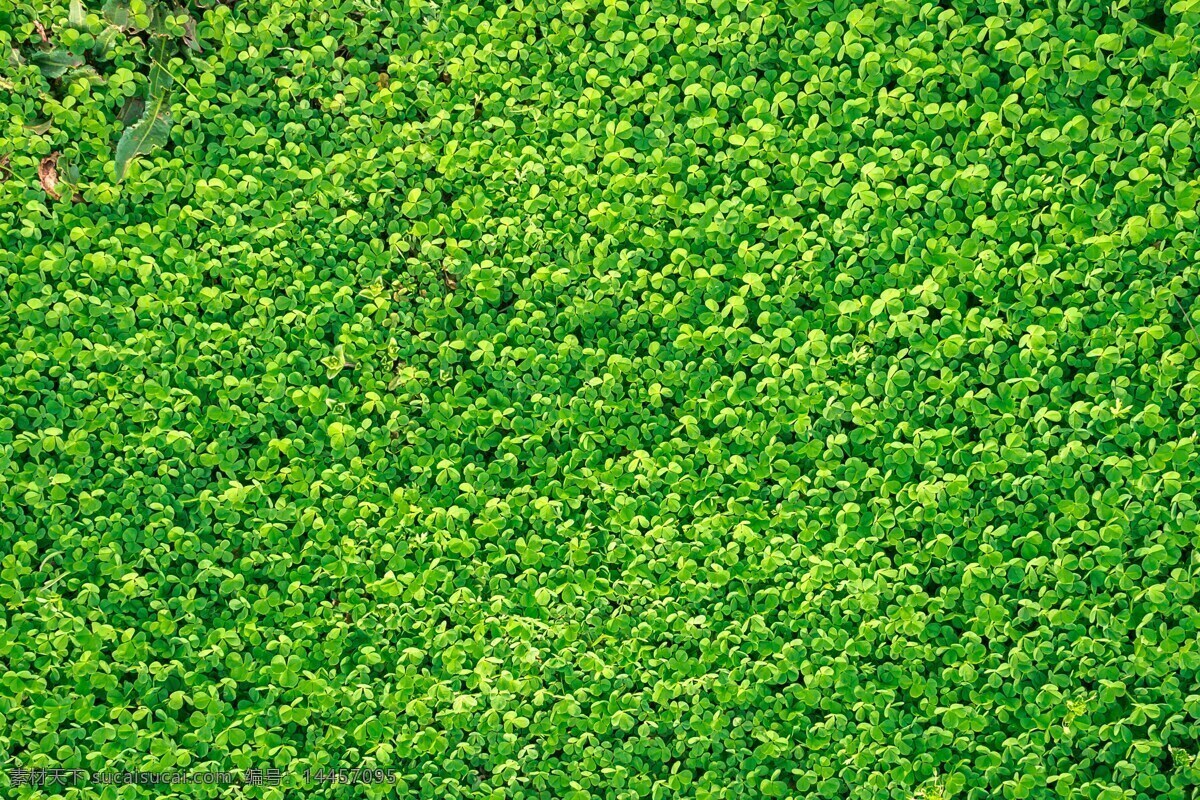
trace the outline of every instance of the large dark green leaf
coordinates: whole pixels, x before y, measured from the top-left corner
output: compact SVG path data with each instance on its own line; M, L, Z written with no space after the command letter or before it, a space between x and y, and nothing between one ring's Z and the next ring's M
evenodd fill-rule
M171 128L169 111L160 108L160 104L150 103L147 106L140 119L124 131L118 142L115 153L117 179L121 180L125 177L130 163L135 157L148 154L168 143Z
M62 77L69 70L80 66L84 63L82 58L68 51L61 49L48 50L36 52L29 56L29 62L37 66L45 79L54 79Z
M86 21L86 10L82 0L70 0L68 22L71 27L78 29L83 29Z
M115 152L116 174L117 180L123 180L133 159L142 155L147 155L168 142L171 129L170 107L171 79L166 63L168 48L166 38L155 37L152 51L152 62L146 100L139 119L124 130L117 144Z
M102 7L102 12L107 20L113 25L119 28L126 28L130 23L130 7L129 0L107 0Z

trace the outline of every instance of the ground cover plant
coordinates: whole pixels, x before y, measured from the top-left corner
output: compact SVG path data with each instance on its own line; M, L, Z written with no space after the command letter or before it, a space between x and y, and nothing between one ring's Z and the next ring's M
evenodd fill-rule
M1200 401L1197 130L1200 2L819 2L250 0L187 4L0 1L0 599L0 749L5 797L703 798L1053 798L1185 800L1200 797L1196 417ZM241 786L21 786L14 768L237 772Z

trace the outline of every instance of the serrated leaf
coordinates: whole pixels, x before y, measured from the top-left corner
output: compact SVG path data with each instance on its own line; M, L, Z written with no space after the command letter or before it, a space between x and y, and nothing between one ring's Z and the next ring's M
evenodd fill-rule
M148 97L150 98L148 105L155 105L154 98L160 98L165 102L169 96L173 80L166 66L167 60L167 38L158 36L152 56L152 63L149 73Z
M69 8L68 23L70 27L81 30L85 27L86 19L86 10L81 0L71 0Z
M135 157L148 154L157 148L166 144L170 131L170 120L169 113L161 109L161 103L148 105L141 119L134 125L126 129L118 142L115 153L117 181L123 180L127 172L129 164ZM160 109L156 114L150 109Z
M170 131L169 99L171 77L165 65L167 55L168 41L162 37L156 37L151 57L152 66L150 71L147 102L138 122L125 130L117 144L115 155L117 181L123 180L132 159L140 155L145 155L166 144Z
M59 78L70 69L80 66L84 63L82 58L65 50L54 49L56 50L40 51L30 56L29 61L39 68L44 78L48 80Z
M102 56L106 55L112 47L117 35L121 33L120 29L114 25L110 25L104 29L101 33L96 36L96 42L92 49L93 53Z
M130 12L128 0L108 0L102 8L102 12L106 19L115 26L123 29L129 25L130 16Z

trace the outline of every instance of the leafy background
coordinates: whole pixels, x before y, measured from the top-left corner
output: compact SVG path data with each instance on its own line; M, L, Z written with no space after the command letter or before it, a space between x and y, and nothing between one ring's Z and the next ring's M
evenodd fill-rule
M123 30L101 57L87 56L109 26L95 8L73 29L69 4L0 0L0 46L10 57L0 89L0 598L0 757L9 765L160 771L381 766L399 771L396 786L8 789L16 797L141 797L704 798L1200 798L1196 415L1200 393L1197 213L1198 2L670 2L511 3L246 0L189 7L199 49L170 51L170 135L117 178L116 145L153 76L150 37ZM46 72L49 48L92 66Z

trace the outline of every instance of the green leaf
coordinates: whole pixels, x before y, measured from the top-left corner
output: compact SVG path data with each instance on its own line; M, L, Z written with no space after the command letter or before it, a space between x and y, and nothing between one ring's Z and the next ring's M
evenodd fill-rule
M118 118L124 126L128 127L134 124L143 116L146 106L145 98L134 95L127 99L118 115Z
M152 51L152 63L145 107L138 122L126 129L118 142L115 153L117 181L122 181L127 173L130 162L137 156L146 155L167 143L171 127L169 107L171 77L166 67L167 40L163 37L155 37L155 45Z
M130 21L130 11L129 0L107 0L102 8L103 15L115 26L122 29L128 26Z
M39 68L44 78L48 80L59 78L69 70L80 66L84 63L82 58L68 51L57 49L45 51L40 51L30 56L29 61Z
M74 29L81 30L85 27L86 17L86 11L84 6L82 0L71 0L69 8L68 24Z
M164 109L165 103L161 99L156 104L152 99L138 122L125 130L118 142L115 153L117 181L123 180L133 158L151 153L155 149L166 144L169 137L171 124L169 112Z

